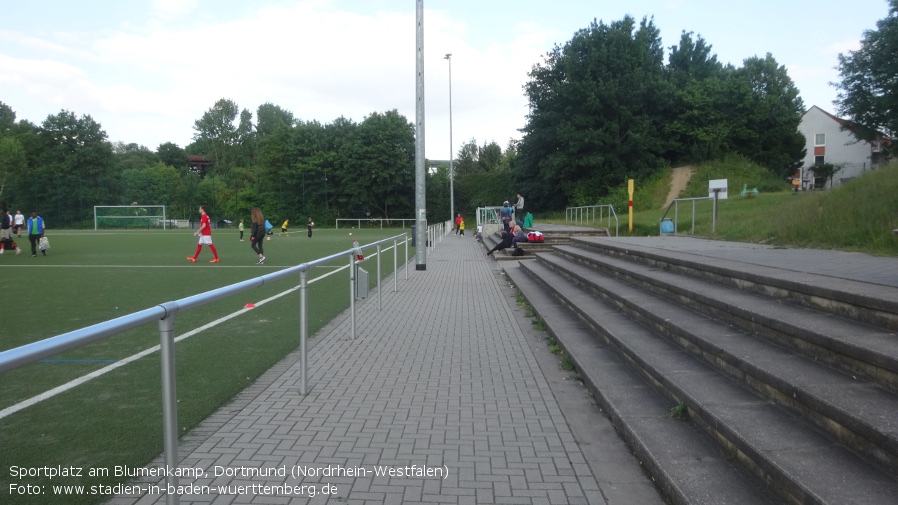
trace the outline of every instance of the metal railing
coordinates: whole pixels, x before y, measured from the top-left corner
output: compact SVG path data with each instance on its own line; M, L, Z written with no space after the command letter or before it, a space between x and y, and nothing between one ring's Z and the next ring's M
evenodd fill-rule
M496 206L492 207L477 207L477 215L476 224L479 226L486 224L500 224L499 212L502 207L500 206Z
M354 248L276 272L177 300L163 303L154 307L5 351L0 352L0 374L60 353L155 322L159 326L162 388L164 447L164 463L169 468L176 468L178 464L177 446L178 442L176 382L175 378L174 319L180 313L254 289L270 283L300 275L300 349L301 395L307 395L307 360L306 343L308 336L307 274L310 269L347 256L350 258L350 303L352 338L356 339L355 310L355 279L358 262ZM382 309L381 294L381 244L392 241L394 250L394 292L398 290L398 241L401 236L405 244L405 278L408 279L408 232L362 246L358 249L377 247L377 275L378 309ZM178 476L166 473L166 486L178 487ZM171 505L178 505L179 495L166 495L166 502Z
M406 218L402 219L372 218L363 218L359 219L355 218L340 218L336 219L335 228L338 229L341 221L348 222L355 222L357 228L361 228L362 222L379 222L380 228L383 229L385 221L390 224L399 221L402 229L406 228L405 224L407 221L413 224L415 223L416 219L411 218L411 219Z
M678 227L678 212L679 202L691 202L691 234L694 234L695 228L696 202L699 201L709 200L713 201L714 197L698 197L694 198L682 198L673 200L659 220L659 233L663 234L663 224L665 220L672 221L673 225L673 233L677 233ZM672 207L674 210L674 214L673 218L666 218ZM716 222L716 214L715 216L715 224Z
M612 205L608 204L606 205L600 205L573 207L566 208L566 223L569 223L580 226L585 225L593 225L598 220L600 224L603 220L607 219L607 227L611 228L611 220L613 216L615 224L615 236L619 236L619 222L618 217Z

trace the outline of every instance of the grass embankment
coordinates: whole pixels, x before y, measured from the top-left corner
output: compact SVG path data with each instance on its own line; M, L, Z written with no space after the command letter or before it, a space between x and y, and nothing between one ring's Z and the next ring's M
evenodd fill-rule
M695 231L692 235L692 204L680 203L677 224L678 233L697 237L783 246L845 250L898 257L898 237L892 234L898 223L898 161L833 189L792 192L788 184L778 179L768 171L738 158L698 166L681 198L708 197L708 179L728 179L728 199L719 201L716 233L712 233L712 201L696 202ZM619 211L621 236L658 236L659 221L664 213L662 191L658 190L659 181L664 184L664 178L657 178L641 188L638 182L634 202L634 231L628 232L627 205L614 204ZM743 185L760 190L758 196L746 199L740 195ZM538 221L564 223L563 215L556 216ZM672 209L666 216L672 218L674 214Z

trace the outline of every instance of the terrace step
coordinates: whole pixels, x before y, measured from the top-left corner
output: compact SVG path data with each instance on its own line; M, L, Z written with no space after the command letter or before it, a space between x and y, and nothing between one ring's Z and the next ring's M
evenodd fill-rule
M703 428L726 455L740 462L754 474L747 486L766 484L788 503L891 503L898 487L894 479L896 403L894 394L870 383L859 381L788 350L747 335L745 331L694 312L702 296L711 300L726 299L728 303L777 304L752 294L713 291L721 287L713 284L695 285L695 295L679 289L652 287L663 282L650 280L652 269L639 264L627 269L626 261L616 260L614 264L597 266L594 252L588 255L572 246L558 246L558 254L537 254L537 262L507 263L506 271L561 343L565 346L628 442L640 458L663 452L664 440L651 442L648 436L637 437L638 426L625 415L616 414L626 401L603 371L587 360L590 338L594 347L603 347L596 342L601 339L635 375L647 380L667 405L685 404L694 425ZM647 467L675 503L703 503L697 496L711 489L684 491L682 479L663 469L670 464L655 456ZM561 311L566 306L591 331L586 338ZM698 464L687 459L679 462L689 469ZM667 294L660 296L645 293L649 288ZM692 441L677 451L691 452ZM716 312L726 314L728 309L718 306ZM756 298L739 300L738 295ZM674 275L664 270L661 277Z

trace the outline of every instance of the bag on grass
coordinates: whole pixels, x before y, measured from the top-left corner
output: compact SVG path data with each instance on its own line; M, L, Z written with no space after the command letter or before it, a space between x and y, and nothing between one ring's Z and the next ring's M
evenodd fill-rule
M43 251L50 249L50 244L48 238L46 236L39 238L39 249Z

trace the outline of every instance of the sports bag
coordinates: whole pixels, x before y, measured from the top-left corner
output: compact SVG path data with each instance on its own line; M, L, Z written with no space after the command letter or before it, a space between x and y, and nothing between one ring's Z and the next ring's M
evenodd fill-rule
M540 243L545 241L543 234L539 231L531 231L528 235L528 242L533 242Z
M267 234L273 227L273 225L266 219L264 223L265 231Z

